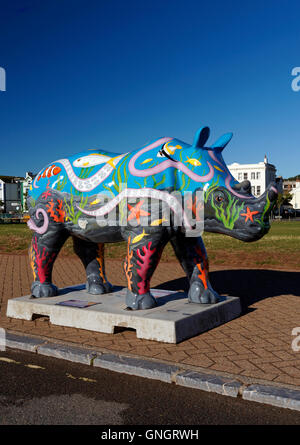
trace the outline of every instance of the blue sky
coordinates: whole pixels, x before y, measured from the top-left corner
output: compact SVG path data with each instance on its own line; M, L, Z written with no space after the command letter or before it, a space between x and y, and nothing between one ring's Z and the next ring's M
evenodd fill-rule
M7 90L0 93L0 141L1 157L0 174L24 175L26 171L38 171L47 163L89 148L99 148L115 152L126 152L140 147L157 137L170 136L191 143L197 129L204 124L211 127L211 144L223 133L232 131L235 136L224 152L226 162L252 163L262 161L266 152L270 162L276 165L278 174L285 177L300 174L300 92L294 92L291 87L293 67L300 66L300 3L293 0L248 1L154 0L149 1L119 0L43 0L38 1L0 0L0 66L6 69Z

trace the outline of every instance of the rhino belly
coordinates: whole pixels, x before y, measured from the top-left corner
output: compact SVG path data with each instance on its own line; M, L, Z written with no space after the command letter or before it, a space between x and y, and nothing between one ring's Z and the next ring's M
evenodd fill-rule
M77 226L69 227L69 231L70 235L89 241L96 243L114 243L124 241L124 239L122 236L120 227L115 227L117 226L112 227L106 226L108 227L101 227L97 224L90 223L88 228L81 228Z

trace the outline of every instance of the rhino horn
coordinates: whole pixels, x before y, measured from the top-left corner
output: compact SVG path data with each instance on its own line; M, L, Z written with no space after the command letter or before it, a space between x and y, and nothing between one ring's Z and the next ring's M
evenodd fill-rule
M227 133L223 135L210 147L214 149L219 149L219 151L222 151L225 147L230 141L233 135L233 133Z
M251 182L247 180L243 181L244 182L234 184L232 188L238 191L246 194L250 194L251 192Z
M210 131L209 127L202 127L196 132L193 143L193 147L201 148L204 147L209 137Z

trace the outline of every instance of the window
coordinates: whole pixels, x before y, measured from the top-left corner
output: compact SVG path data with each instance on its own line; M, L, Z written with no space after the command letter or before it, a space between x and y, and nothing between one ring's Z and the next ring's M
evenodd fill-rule
M260 172L256 172L256 179L260 179L261 175Z
M242 173L238 173L238 180L241 181L242 179Z
M251 190L252 195L255 195L255 186L253 186L252 185Z
M261 193L261 187L259 186L257 186L257 195L259 196Z
M253 180L254 179L255 181L255 172L251 172L251 180Z
M244 180L247 180L248 178L248 173L246 173L248 172L244 173Z

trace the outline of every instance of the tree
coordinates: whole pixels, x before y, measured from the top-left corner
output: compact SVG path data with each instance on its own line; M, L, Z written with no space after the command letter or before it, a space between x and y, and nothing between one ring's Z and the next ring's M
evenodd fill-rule
M284 205L288 205L292 199L293 197L289 192L286 192L282 193L278 193L277 203L276 204L278 209L279 217L280 215L280 211L282 206Z
M295 181L300 180L300 174L297 175L292 177L290 177L286 179L283 180L291 181Z
M28 194L28 189L24 194L22 206L23 212L29 211L28 210L27 200Z

